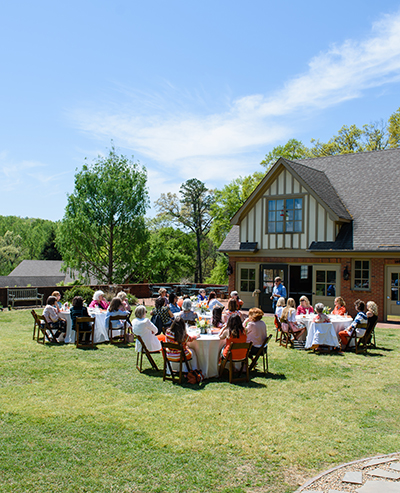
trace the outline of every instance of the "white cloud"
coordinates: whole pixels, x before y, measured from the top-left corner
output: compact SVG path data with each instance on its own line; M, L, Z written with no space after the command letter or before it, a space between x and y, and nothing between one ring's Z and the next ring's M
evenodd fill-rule
M222 101L226 111L210 113L206 115L188 114L182 101L188 102L188 106L204 103L203 96L196 92L191 96L182 91L180 95L175 87L170 87L167 94L142 95L134 99L130 109L119 109L96 111L85 109L76 110L70 116L80 129L98 137L115 138L119 144L157 162L169 170L173 169L179 178L190 177L190 167L201 172L205 179L234 177L243 166L244 157L260 148L288 138L293 134L288 122L302 118L305 113L316 111L359 97L369 88L382 86L400 80L400 13L390 16L383 16L380 21L373 25L370 37L361 41L348 40L340 45L334 45L312 58L305 72L286 82L280 90L271 95L250 95L228 102ZM131 97L132 92L124 87L124 92Z

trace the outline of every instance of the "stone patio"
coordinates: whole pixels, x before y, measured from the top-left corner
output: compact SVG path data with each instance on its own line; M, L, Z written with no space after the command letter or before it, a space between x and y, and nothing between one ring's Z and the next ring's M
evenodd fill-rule
M308 481L294 493L400 493L400 452L387 455L364 459L341 465L320 474L316 477Z

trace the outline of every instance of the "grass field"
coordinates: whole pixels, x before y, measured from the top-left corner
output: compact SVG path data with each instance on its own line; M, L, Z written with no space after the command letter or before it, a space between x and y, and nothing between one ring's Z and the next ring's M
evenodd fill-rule
M134 346L119 347L103 344L92 350L78 350L72 345L55 346L38 344L32 340L33 319L29 311L0 312L0 492L215 492L293 492L297 486L320 471L337 464L381 453L400 451L400 333L395 329L377 329L378 348L367 355L321 355L281 348L275 343L270 344L270 374L266 377L255 371L249 384L235 385L213 379L199 386L177 385L162 381L162 374L147 370L140 375L135 368Z

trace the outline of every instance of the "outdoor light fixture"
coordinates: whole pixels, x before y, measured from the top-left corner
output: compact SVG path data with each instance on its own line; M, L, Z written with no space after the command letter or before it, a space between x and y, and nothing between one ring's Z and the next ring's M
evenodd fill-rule
M349 279L350 275L347 265L346 266L343 272L343 279L347 281Z

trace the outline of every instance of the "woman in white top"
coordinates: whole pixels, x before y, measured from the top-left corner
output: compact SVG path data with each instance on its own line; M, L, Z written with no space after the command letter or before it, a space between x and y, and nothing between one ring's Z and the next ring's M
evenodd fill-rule
M305 338L306 328L298 326L296 322L296 304L294 298L288 298L287 305L282 312L281 319L281 323L284 324L288 324L293 332L296 333L296 339L301 339ZM284 325L282 325L282 331L286 332Z
M282 315L282 312L285 306L286 302L285 303L285 298L281 297L280 297L277 302L275 313L276 316L279 321Z
M146 308L142 305L138 305L135 310L135 318L132 323L133 333L138 336L140 336L147 348L150 352L157 351L161 350L161 345L160 341L156 336L158 330L156 326L146 317ZM142 348L141 343L136 339L136 352L140 352Z
M213 291L211 291L209 295L208 305L210 310L212 311L215 306L218 306L224 309L224 305L220 302L218 301L216 297L216 293Z

